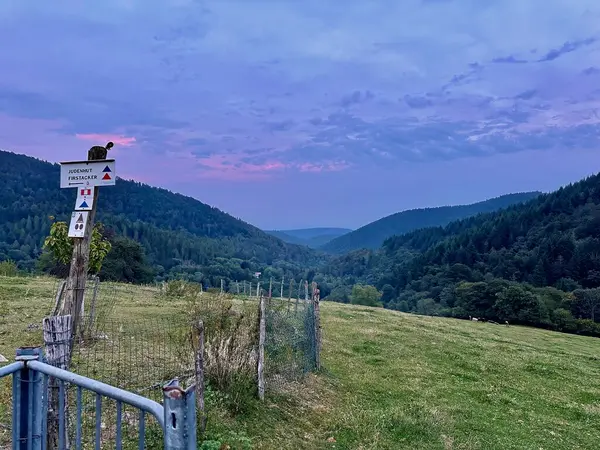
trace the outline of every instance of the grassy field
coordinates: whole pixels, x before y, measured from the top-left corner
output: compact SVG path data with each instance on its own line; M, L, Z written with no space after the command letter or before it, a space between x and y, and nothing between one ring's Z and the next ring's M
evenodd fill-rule
M409 315L374 309L323 302L322 306L323 344L323 371L297 386L286 396L272 398L235 417L218 407L209 411L208 437L229 441L234 449L250 441L256 449L533 449L596 449L600 440L600 340L534 329ZM47 278L0 278L0 353L11 359L16 346L38 344L40 333L30 329L51 309L54 281ZM148 289L137 293L124 288L119 292L113 315L125 322L132 319L166 317L177 314L182 305L162 302ZM0 425L6 418L9 390L0 392Z

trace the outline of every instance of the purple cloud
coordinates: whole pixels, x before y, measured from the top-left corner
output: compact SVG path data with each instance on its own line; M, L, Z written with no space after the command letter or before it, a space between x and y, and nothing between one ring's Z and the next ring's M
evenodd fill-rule
M241 213L252 192L247 186L288 186L288 196L320 176L343 184L380 182L378 175L369 180L358 175L384 170L427 170L424 164L437 164L513 157L533 149L574 155L596 145L600 93L595 82L597 54L600 44L596 37L600 6L594 1L545 0L489 2L424 0L329 3L315 1L205 1L109 0L84 7L74 0L50 4L7 0L0 2L0 42L10 42L0 54L0 84L0 147L57 160L85 153L85 147L112 137L121 170L134 178L187 191L251 221L260 221L266 212ZM323 216L326 224L337 225L335 208ZM338 192L347 204L351 190L347 186ZM231 185L243 186L227 197L220 197ZM506 182L502 191L523 190ZM300 211L289 220L302 220ZM377 201L390 204L389 195ZM389 213L404 207L395 203Z

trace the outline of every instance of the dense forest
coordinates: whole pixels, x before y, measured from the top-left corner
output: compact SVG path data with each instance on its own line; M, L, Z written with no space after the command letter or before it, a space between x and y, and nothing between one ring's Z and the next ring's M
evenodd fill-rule
M320 247L324 251L334 254L341 254L360 249L378 249L386 239L396 235L401 235L422 228L446 225L450 222L483 213L496 211L511 205L525 202L538 196L541 192L526 192L505 195L469 205L447 206L432 208L426 208L403 211L377 220L349 233L345 234L330 241Z
M139 272L145 280L150 272L159 278L184 276L213 285L221 278L237 280L250 279L254 271L262 271L278 277L284 275L289 277L304 273L305 268L320 263L320 257L313 251L305 247L288 244L238 219L189 197L132 181L118 179L116 186L102 188L99 196L97 220L104 224L106 230L117 249L134 245L136 241L141 245L143 270ZM34 270L42 253L43 242L49 231L52 219L68 221L75 202L75 189L59 189L59 165L45 162L31 157L0 151L0 172L4 173L0 181L0 260L12 259L24 270ZM108 260L108 267L126 267L123 261L117 262ZM47 269L52 265L46 255L41 260L42 268ZM110 258L126 253L118 250Z
M362 250L345 255L330 263L324 271L324 279L331 291L330 300L349 301L349 286L361 282L376 285L382 294L381 300L386 307L409 312L465 318L472 316L498 322L520 323L571 332L600 335L600 190L600 175L596 175L548 194L544 194L524 204L514 205L494 213L488 213L453 222L446 226L422 229L387 239L378 251Z

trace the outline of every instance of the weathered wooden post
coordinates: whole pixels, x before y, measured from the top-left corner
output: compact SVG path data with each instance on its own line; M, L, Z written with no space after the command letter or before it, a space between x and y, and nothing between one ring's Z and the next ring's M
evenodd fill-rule
M305 302L308 302L309 298L309 287L308 289L309 284L307 280L305 282Z
M315 365L318 371L322 365L320 364L321 342L320 310L320 290L319 290L316 282L312 282L312 294L313 306L314 322L315 344Z
M205 412L204 391L204 325L202 320L200 320L197 327L198 333L198 347L196 352L195 365L195 374L196 394L197 408L201 416L201 433L204 434L206 427L207 417Z
M294 313L296 315L298 310L298 306L300 298L301 289L302 285L302 279L299 284L298 289L297 296L295 304Z
M45 357L48 364L67 371L70 360L72 340L72 318L69 314L65 316L58 316L46 317L43 321L43 336L45 348ZM47 443L48 450L57 450L59 446L59 406L61 403L59 399L59 388L58 384L54 378L50 378L48 384ZM66 390L63 390L63 401L66 408L68 404L66 400ZM64 417L68 420L68 414L64 413ZM62 436L65 439L69 436Z
M269 289L268 298L271 299L272 295L272 289L273 279L271 276L269 283Z
M280 289L280 300L283 300L283 293L284 281L284 277L282 277Z
M293 289L293 278L290 279L290 280L288 296L288 313L290 309L292 295Z
M265 355L264 351L266 336L266 320L265 301L264 296L261 296L259 306L259 348L257 364L258 393L259 399L264 400L265 389L264 366Z
M220 294L222 295L224 292L224 283L222 278L220 281Z
M55 300L55 306L52 313L53 316L56 315L61 307L61 302L66 285L66 280L62 280L60 283Z
M256 297L259 298L260 294L260 282L257 282L257 286Z
M100 282L99 278L97 275L94 280L94 286L92 298L90 308L90 312L88 328L88 333L90 334L90 338L94 330L96 310L96 305L98 290Z
M115 185L115 159L106 159L108 150L113 147L113 143L109 142L106 147L96 146L90 148L87 161L61 162L60 183L60 188L77 188L77 196L74 213L72 213L68 236L74 239L74 245L69 274L67 279L65 299L58 315L72 315L72 337L76 336L78 326L81 319L80 315L85 291L89 261L90 245L97 207L99 187Z

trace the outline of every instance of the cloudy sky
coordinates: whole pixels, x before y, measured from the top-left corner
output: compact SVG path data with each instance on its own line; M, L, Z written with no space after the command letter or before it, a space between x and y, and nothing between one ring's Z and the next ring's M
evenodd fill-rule
M600 3L596 0L319 0L106 0L99 2L76 0L39 1L1 0L0 15L0 148L53 161L85 158L88 147L114 140L118 175L185 193L263 228L319 226L356 227L402 209L473 202L505 193L537 189L548 191L597 171L600 163Z

